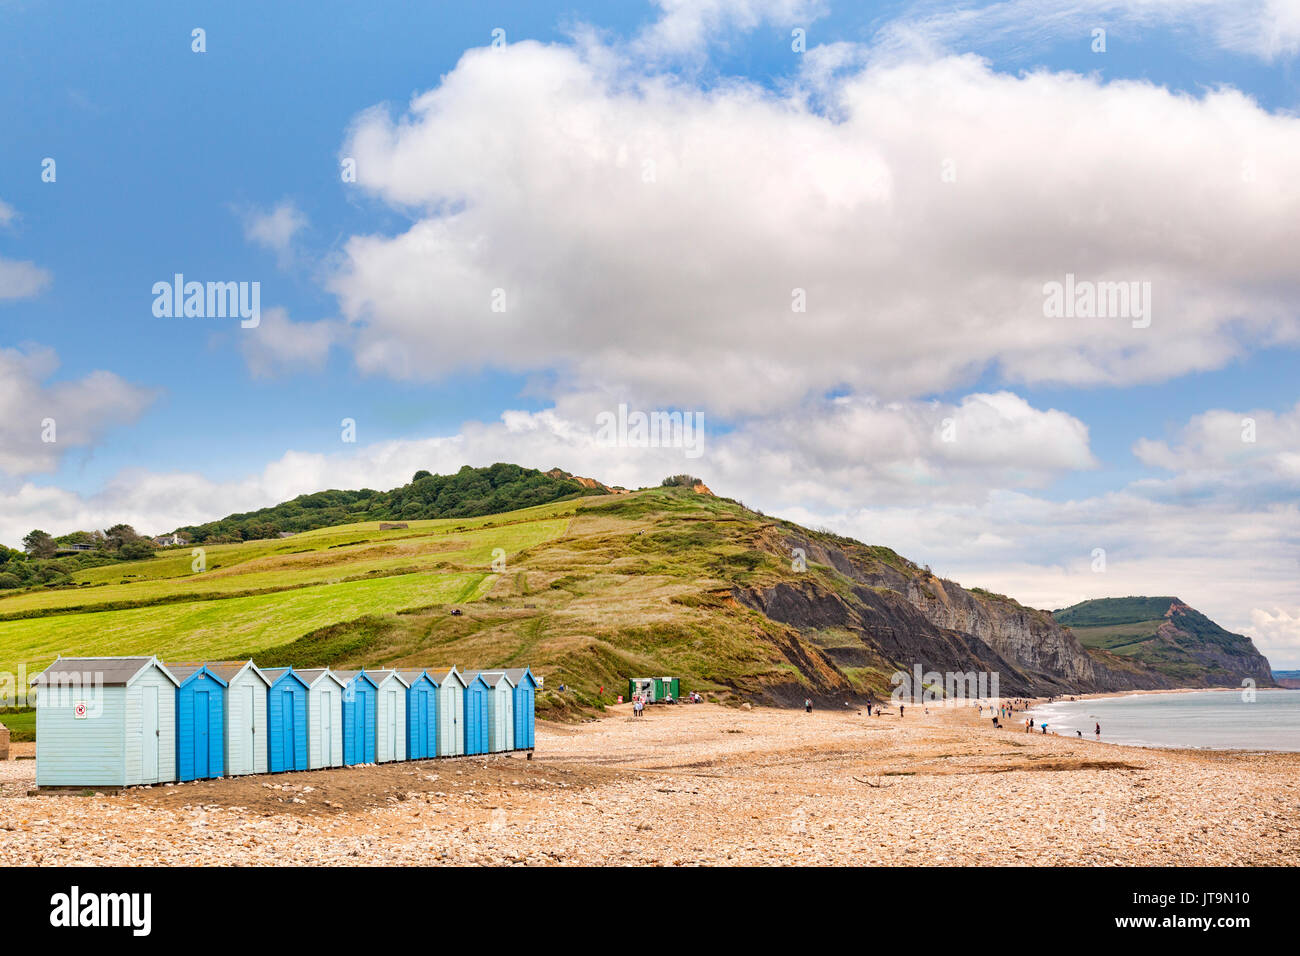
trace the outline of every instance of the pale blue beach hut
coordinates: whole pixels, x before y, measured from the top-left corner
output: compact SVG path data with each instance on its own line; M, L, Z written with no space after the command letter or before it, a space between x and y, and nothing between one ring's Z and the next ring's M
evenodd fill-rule
M537 680L528 667L518 669L507 668L505 672L514 685L514 750L524 750L533 749L535 744L535 707L536 691L539 685Z
M465 751L465 740L463 730L465 679L457 668L453 667L447 671L429 672L431 678L438 688L438 727L436 755L442 757L463 755Z
M343 766L343 724L342 702L344 683L340 677L327 668L297 670L297 674L308 686L308 769L316 769Z
M225 727L224 773L228 776L266 773L268 769L267 716L267 694L271 683L264 674L251 660L210 662L205 665L209 672L226 682L224 707Z
M490 752L504 752L514 749L514 686L505 671L483 671L478 674L492 690L488 700L488 748Z
M124 787L176 780L175 690L179 682L156 657L60 658L31 680L36 694L36 782L38 787Z
M377 736L376 755L377 763L406 760L406 735L407 731L406 704L408 685L395 670L377 670L365 672L375 681L377 700Z

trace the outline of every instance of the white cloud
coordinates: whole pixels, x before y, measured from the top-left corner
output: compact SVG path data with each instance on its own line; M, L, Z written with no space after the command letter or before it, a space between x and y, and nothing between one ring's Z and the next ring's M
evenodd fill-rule
M1300 49L1300 6L1293 0L1004 0L976 6L960 6L933 0L912 5L902 16L886 25L877 39L883 46L906 50L930 50L974 43L986 47L995 42L1013 41L1021 48L1027 43L1041 46L1071 38L1083 49L1090 49L1092 29L1105 28L1119 42L1141 35L1146 29L1165 28L1185 36L1199 36L1227 50L1268 60L1293 55Z
M292 201L285 199L269 210L252 209L243 211L245 239L275 253L280 267L286 267L292 262L294 254L294 238L308 223L307 218Z
M1291 610L1274 606L1270 609L1254 607L1250 614L1250 626L1247 631L1257 642L1274 649L1279 659L1288 662L1285 666L1274 665L1276 669L1295 669L1300 663L1300 605Z
M701 52L707 43L716 39L725 32L749 32L766 22L789 28L805 27L825 13L825 4L820 0L652 0L662 11L660 18L639 35L634 45L639 52L652 57Z
M1291 168L1300 150L1300 118L1270 113L1234 90L1185 97L1148 84L1042 72L1010 77L969 56L840 70L814 67L788 96L736 81L705 90L568 48L524 42L497 51L473 50L400 118L375 109L358 117L346 146L364 188L418 218L402 235L353 236L332 283L346 317L358 327L356 359L363 372L420 380L480 367L557 371L574 388L622 389L632 401L706 408L725 414L769 413L835 389L906 398L960 387L992 367L1007 383L1132 384L1215 368L1256 345L1300 342L1300 288L1290 252L1300 241L1300 185ZM1135 329L1128 319L1046 319L1042 286L1069 273L1084 280L1150 281L1154 303L1151 327ZM791 312L794 289L806 290L807 312ZM503 290L506 312L492 311L494 290Z
M50 272L30 261L19 261L0 257L0 302L34 297L45 289L53 279ZM20 216L13 206L0 199L0 228L8 228L19 220Z
M1258 482L1262 471L1300 486L1300 403L1279 414L1266 409L1239 412L1217 409L1193 417L1180 431L1176 442L1142 439L1132 448L1136 457L1149 466L1180 472L1217 474L1226 471L1250 475L1252 480Z
M34 348L24 351L16 349L0 349L0 472L18 476L55 470L62 456L72 448L94 445L108 428L135 420L153 400L153 393L106 371L94 371L77 381L49 382L58 365L58 358L51 349Z
M238 341L248 367L254 376L262 378L271 377L280 372L298 370L319 370L324 367L331 346L346 337L347 329L344 323L331 320L323 320L312 322L293 322L284 308L276 307L264 311L256 328L239 331Z
M52 278L51 273L30 261L17 261L0 258L0 300L29 298L38 294L48 286Z

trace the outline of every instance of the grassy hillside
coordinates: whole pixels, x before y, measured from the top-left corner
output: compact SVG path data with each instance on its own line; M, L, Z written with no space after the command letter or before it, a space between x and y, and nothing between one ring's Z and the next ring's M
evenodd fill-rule
M1166 612L1172 604L1182 603L1175 597L1142 597L1109 598L1085 601L1072 607L1052 612L1061 624L1074 628L1100 627L1163 619Z
M731 599L730 589L789 577L789 557L760 544L777 523L732 502L679 487L619 496L584 497L488 517L411 522L408 529L381 532L370 522L308 532L287 538L206 547L207 571L193 572L189 549L155 559L84 571L75 587L0 596L0 669L40 669L58 654L158 653L165 658L228 658L252 654L264 665L334 665L506 666L526 663L574 691L562 699L550 692L542 706L566 708L613 700L630 675L676 673L693 689L720 692L741 688L754 693L776 686L885 689L889 667L860 661L851 678L834 668L813 642Z

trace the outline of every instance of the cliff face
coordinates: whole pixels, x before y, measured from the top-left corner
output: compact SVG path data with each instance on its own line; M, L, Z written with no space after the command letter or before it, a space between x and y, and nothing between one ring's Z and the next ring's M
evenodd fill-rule
M1152 689L1178 686L1167 675L1108 653L1088 650L1047 611L1027 608L1010 599L940 579L888 551L845 541L841 544L797 533L786 533L768 542L769 550L801 556L810 565L822 565L852 583L846 587L830 587L823 576L811 575L800 581L735 591L737 600L772 619L797 628L815 642L826 632L855 635L859 644L838 639L823 648L829 658L844 668L873 668L877 673L910 672L919 665L923 671L996 673L1002 695L1046 695L1128 689Z

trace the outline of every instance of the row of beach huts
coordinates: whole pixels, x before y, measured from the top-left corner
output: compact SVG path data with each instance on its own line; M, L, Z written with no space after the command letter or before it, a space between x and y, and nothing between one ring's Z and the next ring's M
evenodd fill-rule
M60 658L31 680L36 698L36 782L38 787L115 787L533 749L536 695L540 682L528 668L479 671L408 669L358 670L259 668L252 660L197 663L165 663L154 657Z

